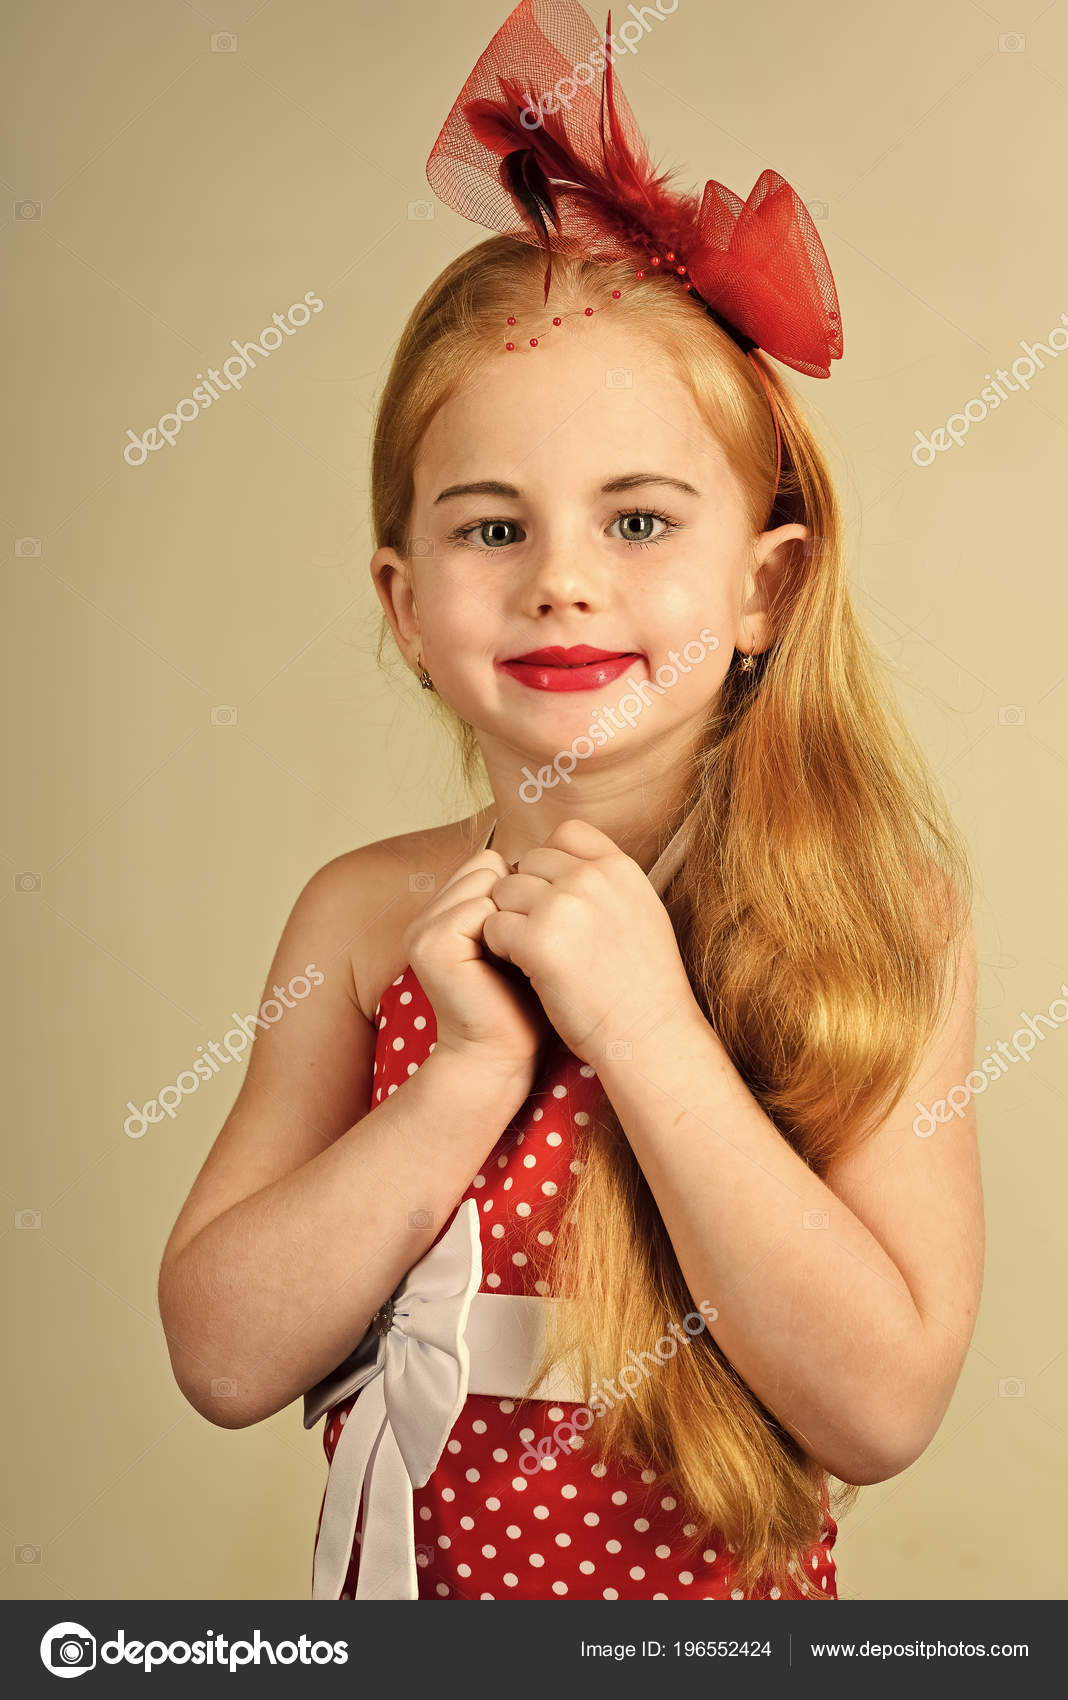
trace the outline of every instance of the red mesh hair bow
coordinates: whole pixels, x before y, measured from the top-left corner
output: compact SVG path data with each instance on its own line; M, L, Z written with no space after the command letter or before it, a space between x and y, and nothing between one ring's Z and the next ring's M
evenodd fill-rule
M547 302L554 251L601 260L627 260L675 274L746 353L759 347L777 360L810 376L826 377L843 348L838 299L827 256L804 202L776 171L764 169L745 202L722 184L709 180L700 198L668 188L671 172L656 172L613 70L610 12L604 43L578 0L521 0L480 57L460 93L428 157L427 179L438 198L469 220L545 249Z

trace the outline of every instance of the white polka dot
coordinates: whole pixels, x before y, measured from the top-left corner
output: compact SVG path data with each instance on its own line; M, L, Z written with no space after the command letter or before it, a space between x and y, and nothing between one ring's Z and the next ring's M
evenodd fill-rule
M511 1484L514 1490L519 1491L524 1491L527 1486L527 1482L525 1478L521 1476L513 1479Z
M511 1413L514 1409L514 1402L509 1399L504 1399L499 1402L499 1409L504 1413Z
M570 1171L577 1174L581 1172L584 1166L582 1162L576 1159L569 1164Z
M509 1158L505 1155L498 1157L498 1167L503 1168L507 1165L508 1159Z
M619 1597L616 1590L610 1588L603 1590L603 1598L607 1600L615 1600Z
M811 1566L814 1570L818 1569L819 1560L818 1555L814 1553L811 1560Z
M537 1235L539 1243L546 1245L552 1244L553 1236L551 1232L544 1230Z
M650 1525L648 1520L644 1518L639 1518L634 1521L634 1528L640 1532L645 1532L649 1529Z
M436 1590L439 1596L447 1596L449 1593L449 1587L443 1583L438 1583Z
M510 1587L515 1587L518 1582L518 1577L513 1573L509 1572L504 1575L503 1579L506 1585Z
M485 1592L480 1595L480 1600L491 1600L495 1598L495 1596L487 1592Z
M529 1154L524 1157L523 1162L524 1166L528 1168L535 1167L537 1159L533 1154Z
M423 1030L426 1025L426 1018L422 1015L414 1017L413 1026L418 1030ZM431 1045L431 1049L435 1048Z
M546 1135L546 1143L554 1147L559 1146L562 1142L562 1137L559 1133L551 1132Z
M732 1600L741 1600L745 1598L743 1590L739 1589L733 1589L731 1595Z
M479 1174L473 1180L472 1185L477 1188L485 1186L486 1182L486 1178L484 1174Z
M474 1519L468 1515L461 1516L460 1523L465 1530L471 1530L474 1526Z
M671 1548L665 1545L658 1545L655 1550L656 1557L663 1559L671 1556Z
M420 1507L420 1517L424 1520L430 1520L432 1513L429 1507Z
M518 1266L525 1266L528 1260L526 1254L522 1252L517 1252L512 1254L512 1262Z
M665 1594L661 1593L657 1593L653 1595L653 1599L666 1599L669 1597Z
M451 1438L447 1443L449 1452L458 1453L461 1449L461 1442Z
M531 1211L531 1206L523 1200L515 1205L516 1213L523 1217L529 1215Z
M539 1553L531 1553L529 1556L529 1562L538 1569L545 1564L545 1559L543 1555Z
M549 1292L549 1283L543 1279L539 1279L534 1282L536 1292L543 1295ZM579 1444L583 1444L580 1439Z
M397 1037L392 1042L392 1048L398 1051L404 1048L404 1041L403 1037Z
M557 1406L553 1406L547 1411L547 1415L550 1421L554 1422L558 1422L562 1420L564 1416L563 1408Z
M473 1432L481 1434L486 1432L487 1426L484 1420L477 1419L472 1422L472 1428Z
M486 1285L491 1288L497 1288L501 1283L501 1276L495 1272L490 1272L486 1277Z
M683 1534L687 1537L693 1537L697 1532L697 1525L690 1523L683 1526Z
M821 1587L826 1590L828 1586L828 1579L826 1575L821 1578Z
M541 1520L548 1518L550 1514L549 1509L543 1505L538 1505L533 1508L533 1512L534 1516Z
M769 1597L772 1599L777 1599L781 1598L781 1590L776 1586L772 1586L769 1592Z
M632 1579L641 1581L645 1576L645 1570L640 1566L635 1566L630 1569L629 1574Z
M507 1191L511 1189L513 1185L513 1181L512 1177L508 1177L503 1184L503 1190Z
M532 1119L536 1121L541 1119L544 1113L542 1109L539 1107L533 1110L532 1115Z
M519 1439L528 1443L534 1439L534 1429L527 1427L519 1431Z
M574 1498L577 1494L577 1488L572 1484L564 1484L561 1488L561 1496L567 1498Z
M502 1448L495 1448L492 1454L494 1461L502 1463L507 1461L508 1455L507 1451Z
M567 1088L563 1084L558 1084L553 1089L553 1096L559 1098L566 1096Z
M417 1553L416 1558L417 1564L421 1567L427 1567L429 1563L429 1557L423 1553ZM345 1598L344 1594L341 1598Z
M520 1538L522 1532L520 1527L515 1524L509 1524L506 1529L506 1533L509 1538L514 1539Z
M553 1582L552 1587L554 1592L558 1595L565 1595L568 1591L568 1585L564 1582L560 1580Z
M471 1570L470 1566L464 1563L457 1563L457 1573L464 1578L471 1576Z
M438 1537L437 1544L444 1549L448 1549L451 1545L451 1538L445 1534Z
M441 1497L447 1501L452 1501L455 1497L455 1493L453 1489L445 1487L441 1489Z
M595 1565L589 1560L580 1562L579 1569L583 1574L590 1575L595 1572Z
M588 1112L580 1111L575 1114L574 1119L577 1126L586 1126L590 1120Z
M581 1066L579 1071L580 1075L586 1078L592 1078L595 1072L592 1066L587 1064Z
M387 1093L387 1097L397 1091L397 1085L393 1084L388 1087Z
M483 1556L488 1559L492 1559L496 1557L496 1548L489 1544L485 1544L481 1549Z
M622 1550L621 1543L617 1540L611 1539L605 1543L606 1550L613 1553L617 1553Z
M485 1213L493 1208L493 1202L492 1198L487 1198L482 1206Z
M676 1501L672 1496L668 1496L661 1499L661 1505L664 1510L672 1510L676 1508Z
M554 1471L557 1466L555 1458L546 1456L541 1459L541 1467L545 1470L550 1471Z
M607 1466L602 1463L595 1463L591 1468L591 1474L597 1477L602 1477L606 1474Z
M406 1005L412 1001L412 995L410 991L407 991L401 994L399 1001L402 1005Z
M717 1556L715 1549L707 1549L702 1555L705 1562L710 1563L715 1563Z
M598 1514L592 1512L584 1514L584 1522L591 1527L597 1525L600 1520Z
M502 1224L495 1224L492 1228L491 1232L493 1237L498 1238L503 1238L506 1230Z
M656 1480L656 1473L651 1470L643 1470L641 1473L641 1479L643 1483L649 1484Z
M419 1064L413 1062L408 1064L406 1071L409 1076L418 1071Z
M541 1191L548 1196L553 1196L557 1193L558 1189L557 1183L551 1181L547 1181L541 1184Z
M613 1504L622 1505L627 1503L628 1496L626 1491L618 1490L611 1495Z
M565 1532L556 1533L555 1540L556 1544L562 1547L570 1546L571 1542L571 1536Z
M480 1472L476 1469L467 1469L465 1473L467 1481L476 1482L480 1479Z
M685 1585L689 1585L693 1580L693 1576L691 1572L687 1571L679 1572L678 1580Z
M491 1496L485 1501L486 1509L493 1511L500 1509L500 1500Z

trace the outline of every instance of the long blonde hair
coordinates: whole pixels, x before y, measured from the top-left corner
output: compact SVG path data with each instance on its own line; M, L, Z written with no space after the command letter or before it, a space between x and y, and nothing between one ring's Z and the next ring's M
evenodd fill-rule
M702 729L684 803L664 837L694 808L696 826L685 862L663 893L695 996L758 1103L799 1156L821 1177L832 1158L871 1133L906 1087L951 995L972 887L966 851L857 620L846 585L840 511L826 463L796 397L769 363L761 367L777 399L783 467L774 503L775 437L769 402L752 363L672 278L636 279L629 266L554 258L552 307L543 311L543 257L529 244L495 236L457 257L422 295L404 329L378 407L371 468L374 539L408 557L415 460L423 434L438 408L500 350L507 314L534 321L594 303L661 346L723 449L742 490L752 534L796 521L809 528L809 541L794 543L771 609L775 641L750 672L733 663ZM583 1443L596 1454L655 1468L657 1479L693 1508L703 1534L726 1540L745 1591L772 1584L822 1599L798 1557L820 1537L830 1479L740 1377L707 1328L594 1420ZM538 1273L572 1304L550 1308L546 1352L528 1388L556 1361L566 1359L582 1380L586 1396L693 1310L694 1303L654 1198L607 1098L601 1098L557 1240ZM434 696L434 707L455 737L462 776L473 794L487 779L474 729ZM842 1483L833 1500L836 1516L852 1507L860 1488ZM382 620L378 659L390 628Z

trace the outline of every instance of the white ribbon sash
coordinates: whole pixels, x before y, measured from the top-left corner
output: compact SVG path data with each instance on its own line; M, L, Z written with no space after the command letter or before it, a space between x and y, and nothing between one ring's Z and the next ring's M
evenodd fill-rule
M328 1409L362 1389L341 1431L329 1473L313 1567L313 1599L338 1599L348 1570L362 1492L364 1507L356 1599L418 1599L412 1490L427 1484L469 1393L503 1397L522 1395L544 1343L545 1305L566 1302L533 1296L479 1293L482 1267L478 1204L467 1198L443 1238L413 1267L377 1321L351 1356L304 1396L304 1426L309 1429ZM527 1397L580 1402L583 1390L557 1365Z

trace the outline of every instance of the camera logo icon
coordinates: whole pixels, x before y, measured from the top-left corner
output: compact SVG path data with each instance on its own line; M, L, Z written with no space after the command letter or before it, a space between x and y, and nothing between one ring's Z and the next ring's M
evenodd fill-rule
M824 1229L828 1227L829 1219L829 1211L820 1209L811 1209L803 1212L803 1226L807 1229Z
M210 717L212 726L231 726L238 723L238 709L231 705L216 705L212 708Z
M413 892L434 892L436 882L434 873L426 871L421 871L408 875L408 889Z
M1026 720L1026 714L1023 705L1003 705L998 712L998 720L1001 725L1012 726L1024 724Z
M42 1663L54 1674L63 1678L77 1677L96 1667L96 1642L94 1637L83 1625L72 1622L62 1622L51 1627L42 1637L40 1648Z

